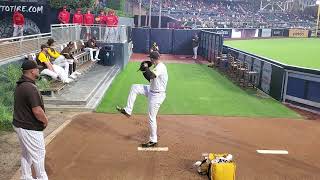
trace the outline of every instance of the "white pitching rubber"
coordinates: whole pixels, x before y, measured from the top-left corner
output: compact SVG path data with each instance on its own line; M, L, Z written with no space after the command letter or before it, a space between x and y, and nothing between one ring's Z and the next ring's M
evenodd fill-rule
M288 151L284 150L257 150L257 153L264 154L289 154Z
M168 147L151 147L147 148L139 147L136 149L139 151L168 151Z

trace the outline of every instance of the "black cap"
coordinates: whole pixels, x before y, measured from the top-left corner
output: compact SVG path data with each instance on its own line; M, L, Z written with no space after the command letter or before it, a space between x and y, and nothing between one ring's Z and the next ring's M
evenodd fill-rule
M22 67L21 65L22 70L27 70L40 68L40 66L38 66L36 62L29 60L27 60L23 62Z
M148 57L152 58L150 59L154 59L158 60L160 57L160 53L157 51L152 51Z

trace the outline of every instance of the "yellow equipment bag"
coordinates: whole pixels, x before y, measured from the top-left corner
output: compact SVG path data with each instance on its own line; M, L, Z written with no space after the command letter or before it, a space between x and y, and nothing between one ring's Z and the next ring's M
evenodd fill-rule
M211 164L211 166L209 170L209 179L212 180L235 180L235 178L236 164L233 162L229 163L219 163Z

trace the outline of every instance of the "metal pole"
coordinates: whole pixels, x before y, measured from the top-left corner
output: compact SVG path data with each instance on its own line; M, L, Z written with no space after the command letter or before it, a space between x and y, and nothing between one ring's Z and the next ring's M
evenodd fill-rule
M145 19L144 26L148 26L148 20L147 22L148 16L146 12L145 17Z
M142 4L142 0L139 0L139 12L138 23L138 27L141 27L141 10Z
M149 26L151 29L151 21L152 13L151 15L152 9L152 0L150 0L149 3Z
M159 21L158 28L161 28L161 24L162 10L162 0L160 0L160 4L159 17Z
M316 37L318 37L319 21L320 11L320 1L316 1L319 3L317 3L318 5L317 21L316 32Z

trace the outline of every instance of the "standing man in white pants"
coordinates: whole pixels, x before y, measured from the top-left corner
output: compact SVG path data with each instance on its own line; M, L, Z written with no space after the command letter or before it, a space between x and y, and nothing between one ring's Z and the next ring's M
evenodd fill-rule
M192 43L193 51L194 56L192 58L196 60L197 59L197 55L199 44L199 38L197 34L196 33L192 39Z
M41 180L48 180L48 178L45 169L45 145L43 131L48 125L48 120L46 116L43 102L42 97L35 84L35 80L39 77L39 70L37 65L34 61L26 60L22 65L23 75L17 83L14 95L14 103L13 126L17 134L20 143L21 149L21 180L35 180L32 176L31 166L33 165L36 175L36 179Z
M160 55L158 51L154 51L150 53L150 58L151 62L147 61L141 63L140 69L143 73L144 77L150 82L150 85L138 84L131 85L131 89L128 98L126 107L124 108L117 107L117 110L121 113L129 117L131 116L136 98L137 95L145 95L148 99L148 112L150 129L150 133L149 142L142 144L142 147L153 147L157 146L158 141L157 136L157 124L156 117L159 109L166 97L166 88L168 80L167 68L164 63L160 61ZM155 67L152 70L148 69L152 66L153 63Z

